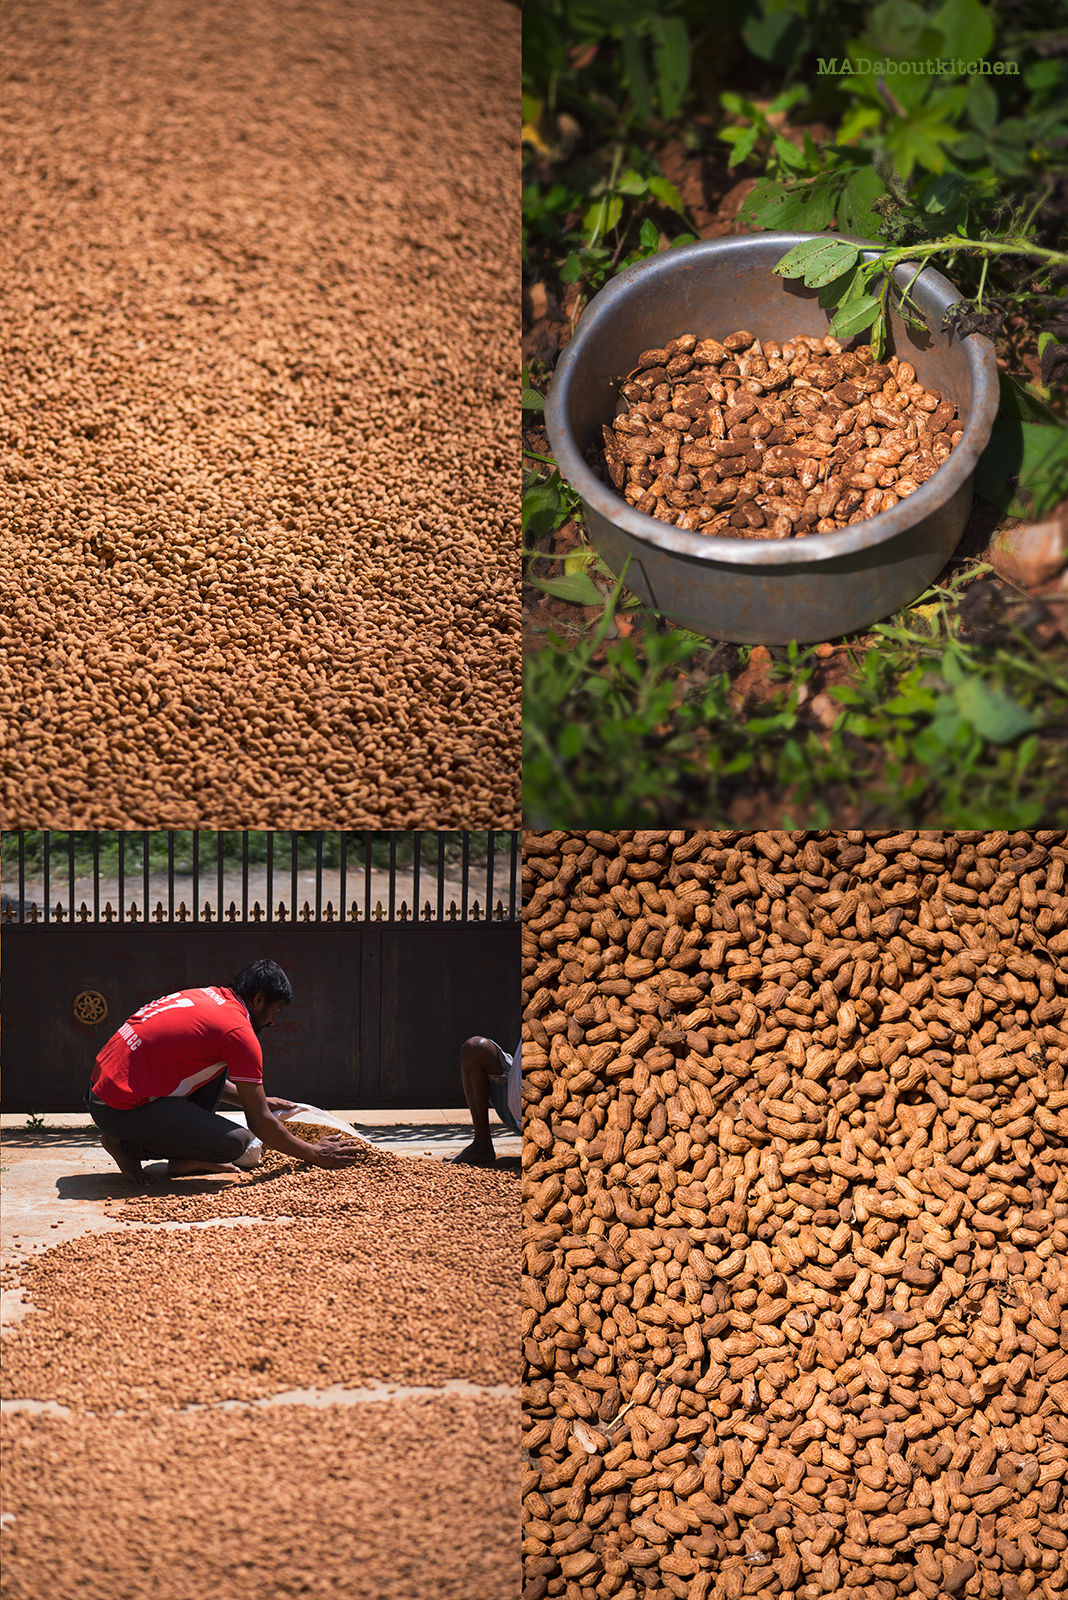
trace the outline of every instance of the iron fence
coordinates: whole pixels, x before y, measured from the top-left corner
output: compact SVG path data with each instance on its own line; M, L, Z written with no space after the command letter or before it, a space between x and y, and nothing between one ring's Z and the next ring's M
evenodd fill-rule
M207 923L223 921L236 924L380 922L517 923L519 916L518 883L521 834L322 832L282 835L242 831L238 862L228 842L236 835L217 831L213 849L203 849L204 833L131 833L97 830L87 835L68 834L55 842L50 832L0 834L0 921L8 926ZM176 841L180 838L190 854L189 870L176 871ZM166 868L152 865L152 844L166 839ZM89 852L92 872L78 874L78 857ZM375 864L373 857L388 844L388 864ZM129 872L128 857L140 853L140 866ZM109 871L101 874L102 844L108 856ZM412 860L398 867L400 847ZM150 902L163 889L153 911Z

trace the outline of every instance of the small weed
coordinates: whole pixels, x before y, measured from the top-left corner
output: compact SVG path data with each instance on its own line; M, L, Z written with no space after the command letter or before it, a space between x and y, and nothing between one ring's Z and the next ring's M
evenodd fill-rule
M27 1120L26 1125L27 1131L42 1131L46 1130L47 1125L43 1117L31 1110L31 1112Z

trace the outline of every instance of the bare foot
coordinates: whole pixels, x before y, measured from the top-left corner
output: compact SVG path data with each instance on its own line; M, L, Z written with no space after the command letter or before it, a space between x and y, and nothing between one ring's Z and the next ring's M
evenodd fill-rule
M478 1167L492 1167L496 1165L496 1157L491 1140L481 1141L476 1140L455 1156L449 1159L452 1164L463 1165L470 1165Z
M239 1169L234 1164L215 1164L199 1162L191 1159L170 1159L168 1163L168 1178L187 1176L221 1173L237 1173Z
M122 1151L120 1141L110 1136L101 1136L101 1145L118 1167L123 1176L133 1183L141 1185L146 1181L143 1174L140 1160L125 1155Z

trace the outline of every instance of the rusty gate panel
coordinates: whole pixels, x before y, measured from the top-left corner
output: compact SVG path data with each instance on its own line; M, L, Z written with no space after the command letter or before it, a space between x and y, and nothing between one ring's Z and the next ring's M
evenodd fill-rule
M172 990L228 981L246 964L265 955L279 962L293 983L294 999L263 1038L266 1091L342 1109L464 1107L457 1057L463 1039L476 1032L496 1037L509 1051L520 1036L520 932L518 924L464 924L360 923L256 926L186 923L152 927L112 924L93 927L13 925L2 929L4 1005L0 1042L3 1110L79 1110L96 1053L123 1021L144 1003ZM103 1022L88 1024L75 1018L74 1000L88 990L102 996L108 1007Z

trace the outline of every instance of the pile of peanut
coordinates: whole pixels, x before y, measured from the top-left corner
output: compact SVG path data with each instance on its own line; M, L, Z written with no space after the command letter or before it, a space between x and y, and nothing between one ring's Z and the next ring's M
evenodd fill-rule
M913 492L942 465L963 434L954 405L918 381L913 365L894 356L877 363L868 344L849 352L833 337L798 336L783 345L742 330L719 341L687 333L643 354L620 390L628 406L603 433L605 472L614 486L638 510L680 528L731 537L779 539L833 531L887 511Z
M98 1414L256 1398L299 1387L358 1386L369 1381L433 1384L457 1378L488 1384L516 1382L519 1200L513 1175L373 1152L378 1161L346 1169L257 1170L239 1181L183 1179L167 1194L138 1196L120 1218L186 1226L94 1233L67 1242L13 1269L3 1286L22 1285L35 1310L4 1338L3 1394L6 1399L50 1399ZM255 1218L249 1225L189 1227L216 1218Z
M3 1534L5 1600L166 1600L274 1600L313 1593L350 1600L428 1600L427 1574L433 1572L433 1600L516 1600L520 1575L514 1528L518 1492L517 1407L505 1397L450 1395L313 1409L297 1404L263 1410L154 1415L151 1419L5 1415L5 1522Z
M252 0L234 12L191 0L178 30L167 0L145 0L132 27L129 0L96 0L88 10L56 0L10 0L4 8L0 183L0 822L5 827L488 827L519 817L519 426L512 402L514 309L519 277L509 70L519 70L518 16L498 0L404 0L394 9Z
M799 1600L894 1600L901 1595L1063 1600L1068 1592L1068 1030L1068 850L1063 832L690 833L682 831L528 834L525 855L524 1600L735 1600L748 1594Z

